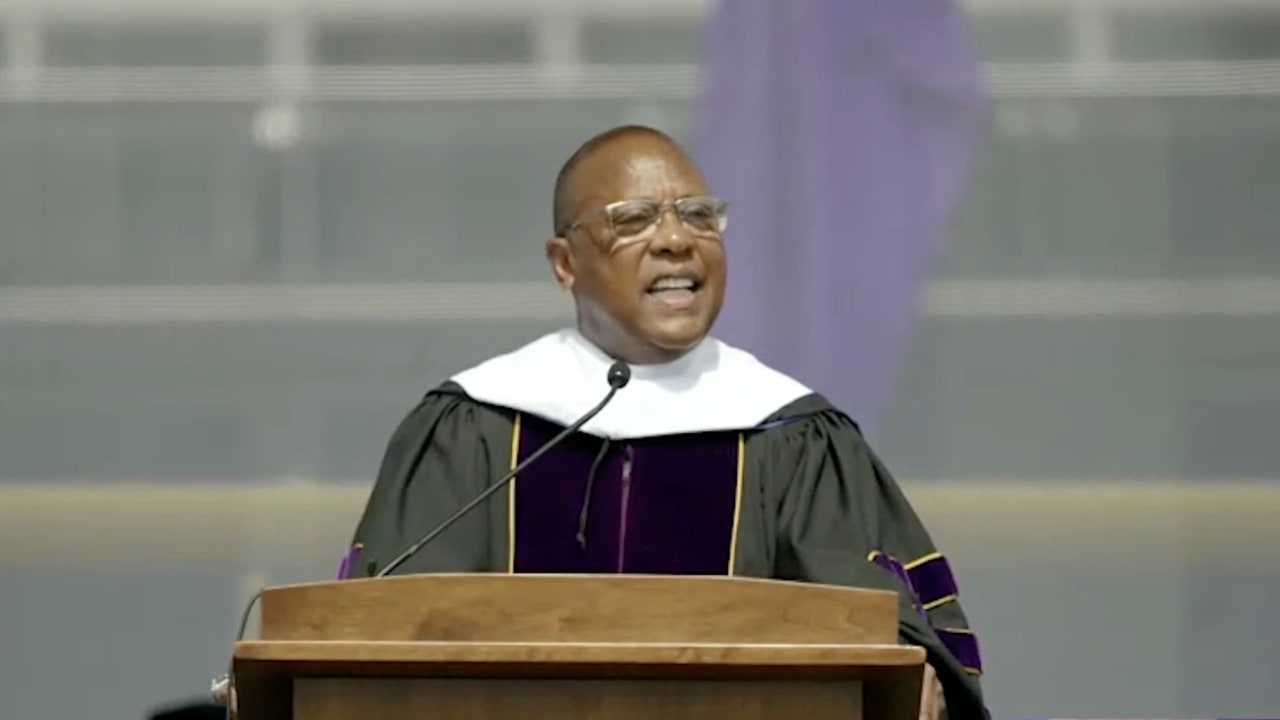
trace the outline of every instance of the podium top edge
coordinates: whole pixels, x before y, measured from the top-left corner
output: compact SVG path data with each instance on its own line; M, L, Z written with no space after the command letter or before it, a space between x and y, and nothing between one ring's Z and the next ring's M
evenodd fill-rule
M324 587L339 584L353 584L431 582L523 582L528 583L605 582L623 585L641 583L663 583L675 585L719 583L744 586L813 589L817 591L895 596L893 591L876 588L838 585L733 575L589 574L533 573L476 572L470 573L441 572L398 575L383 577L360 577L345 579L330 579L265 586L261 589L265 594L277 591Z
M236 662L333 663L409 663L425 665L493 664L676 665L877 667L886 668L919 666L925 661L925 649L910 645L892 644L672 643L634 642L464 642L418 641L408 642L320 641L254 641L236 642L233 654Z

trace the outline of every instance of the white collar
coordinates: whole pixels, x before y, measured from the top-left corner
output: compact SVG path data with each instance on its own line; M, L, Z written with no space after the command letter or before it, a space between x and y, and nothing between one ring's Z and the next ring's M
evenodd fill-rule
M753 355L710 338L677 360L665 364L631 366L631 380L600 413L583 427L583 432L613 439L630 439L675 434L748 429L758 425L782 407L812 392L806 386L758 361ZM493 358L451 378L474 400L525 412L564 425L570 425L599 402L608 391L607 374L613 360L573 328L550 333L514 351Z

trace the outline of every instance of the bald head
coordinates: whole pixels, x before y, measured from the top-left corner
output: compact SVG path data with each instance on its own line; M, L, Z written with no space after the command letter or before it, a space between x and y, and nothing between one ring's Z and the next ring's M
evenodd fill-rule
M683 148L670 136L655 128L639 125L624 125L602 132L584 142L563 164L556 178L553 201L553 233L561 236L569 224L573 221L578 191L577 186L582 176L592 174L583 171L590 162L606 151L633 143L652 143L664 145L692 166Z

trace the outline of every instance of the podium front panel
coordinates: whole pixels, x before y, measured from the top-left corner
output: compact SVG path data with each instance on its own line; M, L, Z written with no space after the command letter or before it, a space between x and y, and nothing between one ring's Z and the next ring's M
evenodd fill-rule
M856 681L823 680L815 681L656 680L578 679L300 678L294 682L293 720L566 720L707 720L715 717L736 720L861 720L863 716L863 683Z

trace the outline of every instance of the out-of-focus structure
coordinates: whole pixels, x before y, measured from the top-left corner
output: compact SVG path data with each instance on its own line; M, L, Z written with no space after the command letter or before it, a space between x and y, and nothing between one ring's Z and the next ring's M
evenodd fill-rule
M138 717L146 706L201 690L222 665L239 605L257 585L330 577L393 426L426 388L468 364L566 322L569 308L541 264L553 173L581 139L616 122L652 122L690 139L698 80L698 31L707 6L695 0L183 0L0 0L0 692L7 718ZM1267 622L1280 587L1280 566L1266 556L1280 541L1280 199L1280 3L1261 0L970 0L973 28L995 102L992 128L947 257L922 301L922 320L876 442L952 556L985 651L995 715L1215 717L1261 715L1280 706L1274 662L1280 630Z

